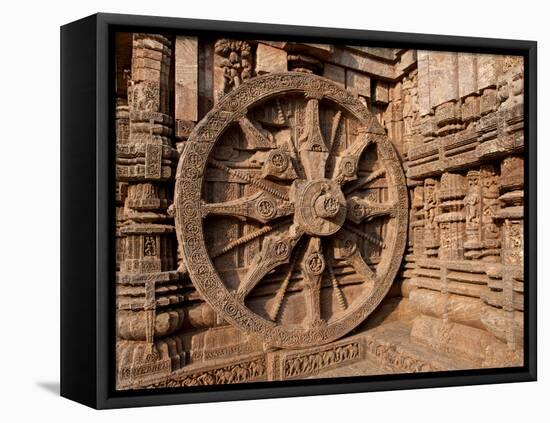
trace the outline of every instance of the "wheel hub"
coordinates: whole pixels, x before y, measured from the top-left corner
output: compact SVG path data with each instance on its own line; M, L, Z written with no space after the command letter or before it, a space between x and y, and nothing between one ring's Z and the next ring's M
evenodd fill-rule
M346 201L338 183L331 180L323 178L311 181L299 180L295 182L295 211L294 222L309 235L320 236L328 236L337 232L342 226L345 220L347 211Z

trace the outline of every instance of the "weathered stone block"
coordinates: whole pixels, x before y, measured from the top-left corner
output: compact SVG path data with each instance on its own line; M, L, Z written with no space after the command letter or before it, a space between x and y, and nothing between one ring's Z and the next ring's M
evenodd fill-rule
M361 95L370 98L371 94L371 81L369 76L361 73L350 70L346 70L346 88L351 91L358 95Z
M376 81L375 88L374 99L376 103L383 104L387 104L389 101L389 94L388 83L384 81Z
M357 71L364 72L386 79L395 79L395 68L393 64L383 61L371 56L363 54L350 50L343 46L334 46L334 52L329 56L328 62Z
M403 52L400 57L396 65L396 70L397 74L406 72L417 63L417 50L408 49Z
M496 86L496 61L498 56L490 55L477 55L477 73L478 77L477 84L477 89L481 91L483 89Z
M256 73L259 75L268 73L287 72L287 52L281 49L260 43L257 47L256 56Z
M496 110L497 106L497 94L496 89L492 88L484 89L480 98L480 114L485 115Z
M449 101L457 100L459 96L458 87L458 58L457 53L441 52L429 52L429 73L430 83L429 87L430 91L430 105L432 108Z
M428 345L438 351L461 357L465 357L475 363L476 367L481 365L485 361L487 348L493 345L499 343L494 336L483 330L455 323L447 322L441 319L426 316L422 316L415 319L411 332L411 340L419 343L423 345Z
M462 107L462 119L465 123L469 123L471 121L478 119L480 115L480 102L478 96L473 95L467 97L463 100Z
M346 73L345 68L328 63L324 67L323 76L339 84L340 86L345 87L346 81Z
M418 100L419 112L421 116L429 114L431 112L430 89L430 80L429 57L429 52L425 51L418 51L417 55L418 59Z
M185 121L198 121L198 39L195 37L189 37L177 36L175 44L175 119Z
M458 78L459 96L463 98L469 95L476 93L478 89L477 78L477 58L475 54L469 53L458 53Z
M419 312L433 317L446 318L453 322L481 329L485 329L485 325L481 321L482 314L486 307L480 299L465 296L453 295L446 295L435 291L424 289L416 289L410 293L409 298L412 305L417 308Z

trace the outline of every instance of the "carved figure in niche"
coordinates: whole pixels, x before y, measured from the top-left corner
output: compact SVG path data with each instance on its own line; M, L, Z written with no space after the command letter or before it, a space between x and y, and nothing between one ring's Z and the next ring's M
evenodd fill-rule
M523 265L523 252L524 248L523 243L523 224L516 221L507 220L504 226L505 231L504 244L504 260L506 264L517 265Z
M441 235L441 246L440 244L441 249L445 249L447 250L451 248L452 246L450 228L450 223L446 222L442 223L441 223L440 227Z
M144 239L144 256L156 256L155 238L151 236L145 236Z
M484 196L488 198L498 198L499 193L498 182L498 176L493 165L485 165L481 167L483 192Z
M500 230L494 221L497 215L499 207L499 178L493 165L483 165L480 170L481 174L482 194L483 197L482 202L483 213L482 218L483 238L484 246L486 250L485 254L491 256L499 254L496 248L500 246Z
M435 226L435 218L437 203L437 193L435 188L435 184L428 183L425 187L425 201L424 205L425 219L425 227L431 228Z
M144 81L139 84L135 84L131 86L132 97L130 103L132 110L136 110L151 111L155 112L159 110L160 98L160 86L153 82Z
M418 101L416 83L416 73L409 78L405 78L403 84L403 91L404 95L403 100L403 117L404 129L403 136L410 136L413 132L413 124L416 119L418 112Z
M417 186L416 188L415 186L413 193L412 204L411 204L415 209L420 208L422 208L424 203L424 187L422 186Z
M465 197L464 200L466 219L466 225L473 224L479 224L479 203L480 199L477 191L478 189L478 172L468 172L468 193Z
M219 66L224 70L224 83L223 92L226 93L232 89L240 86L242 82L252 77L252 61L251 46L245 41L223 39L216 41L215 48L215 53L224 57Z
M465 227L466 239L464 245L465 251L465 257L470 259L477 257L479 253L475 251L481 249L481 230L480 232L482 218L481 213L480 178L480 172L476 170L472 170L467 173L468 188L467 193L463 201L465 208Z
M424 241L425 251L428 256L436 256L438 252L439 242L438 226L435 220L437 212L438 202L437 189L436 180L427 178L425 181L424 186L424 204L423 208L424 220Z
M491 222L491 223L486 224L484 227L484 234L486 239L496 239L498 238L500 233L499 228L497 225Z
M423 253L423 249L424 245L423 238L424 213L423 209L424 205L424 187L421 185L415 187L411 194L410 224L409 231L409 245L413 248L414 256L421 256Z

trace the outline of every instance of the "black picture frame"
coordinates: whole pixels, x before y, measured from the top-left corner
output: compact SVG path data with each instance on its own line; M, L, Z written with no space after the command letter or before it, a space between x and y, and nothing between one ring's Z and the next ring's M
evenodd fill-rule
M528 41L280 25L111 14L99 13L61 27L61 395L97 409L345 393L529 381L537 379L537 270L536 266L537 216L536 180L537 170L537 88L537 43ZM108 282L114 276L114 143L109 141L114 133L114 106L109 96L114 78L110 74L113 57L113 34L117 31L234 35L265 39L297 39L329 43L366 44L371 46L521 55L525 60L525 235L525 347L524 367L372 376L278 382L268 382L200 387L130 391L114 391L114 286Z

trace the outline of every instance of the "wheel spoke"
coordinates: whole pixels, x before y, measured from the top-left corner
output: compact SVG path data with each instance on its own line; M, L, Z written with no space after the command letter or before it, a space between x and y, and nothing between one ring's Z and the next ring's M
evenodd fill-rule
M267 153L264 160L264 164L262 170L262 177L289 181L294 180L298 177L294 167L292 158L288 152L281 149L275 149Z
M282 200L267 192L259 192L250 196L244 197L234 200L218 203L202 203L201 206L203 218L211 214L220 215L226 215L236 217L244 220L249 219L257 221L262 223L266 223L278 218L292 214L294 208L292 203L287 201Z
M268 315L272 321L276 321L278 317L279 312L291 277L297 262L298 255L295 251L293 254L293 258L290 263L286 274L284 279L275 296L274 302Z
M366 186L371 182L385 175L387 171L383 167L374 171L370 175L357 179L354 183L347 187L343 191L345 195L347 195L354 191L362 188Z
M353 267L357 274L358 274L363 278L365 282L369 282L376 283L376 275L364 260L358 250L357 250L345 260Z
M337 279L334 272L333 267L332 258L327 263L327 268L330 280L340 308L343 312L347 307L346 301L341 288L340 287Z
M252 121L246 116L241 118L237 121L246 138L250 149L270 149L275 147L275 142L272 135L268 131L264 129L258 124Z
M287 232L279 228L277 233L268 236L264 238L261 251L250 264L249 269L239 286L236 293L242 301L262 279L267 274L272 270L282 264L289 263L292 251L304 232L295 225L291 225Z
M212 252L211 257L214 258L218 257L228 252L261 236L266 235L276 229L285 224L289 224L291 222L287 221L288 222L281 221L274 225L269 226L269 225L243 236L232 241L228 243L223 247Z
M327 148L320 128L319 115L319 99L310 98L307 102L305 116L305 129L303 135L299 141L299 154L300 160L308 180L320 179L325 177L325 171L326 163L329 153Z
M331 133L329 142L329 146L331 155L334 154L335 144L337 134L340 127L340 124L342 116L342 111L338 110L333 119L331 130Z
M343 228L343 229L355 234L361 238L380 248L385 248L385 244L377 235L365 232L348 224L345 224Z
M356 234L349 232L344 229L338 235L335 239L335 255L339 258L343 259L351 265L357 274L361 276L364 281L375 283L377 279L376 273L372 270L364 260L360 252Z
M321 285L323 273L326 267L326 262L322 252L321 241L319 237L311 237L302 262L302 271L305 284L304 288L304 292L306 296L307 318L307 323L309 327L314 327L322 325L320 296L321 294Z
M355 140L352 145L348 147L336 161L336 165L333 177L332 179L342 184L357 179L358 162L366 147L373 143L376 143L381 135L377 133L373 133L370 128L359 128L359 132Z
M227 166L221 162L214 159L210 159L209 163L214 167L224 171L231 175L236 177L257 187L283 200L287 201L289 200L288 189L277 186L263 179L260 179L250 175L238 169L234 169Z
M376 217L385 216L391 216L395 214L396 208L395 203L378 203L356 197L352 197L347 200L347 218L357 224L366 220L370 220Z

